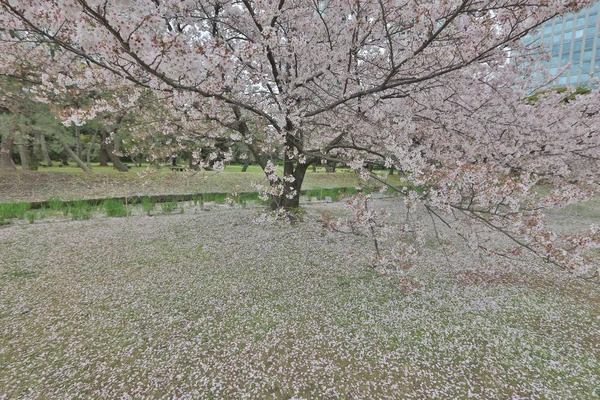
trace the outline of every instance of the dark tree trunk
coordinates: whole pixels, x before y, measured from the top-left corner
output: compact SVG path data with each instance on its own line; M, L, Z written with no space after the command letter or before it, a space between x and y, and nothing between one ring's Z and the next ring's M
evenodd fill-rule
M40 164L40 160L42 156L39 141L35 140L34 139L29 147L29 156L30 154L29 166L30 170L38 170Z
M389 176L394 175L394 168L392 168L394 167L390 168L389 175L391 175Z
M100 152L99 157L100 166L108 166L108 162L110 158L105 146L106 137L106 133L102 133L101 136Z
M335 172L337 163L335 162L330 161L325 165L325 169L327 173L331 173Z
M108 166L108 160L110 159L109 155L104 147L104 146L101 145L99 157L99 165L102 166Z
M241 172L246 172L250 164L250 160L251 159L247 158L241 170Z
M120 161L119 157L115 154L111 143L107 143L106 139L106 135L104 133L103 138L101 145L101 152L102 148L106 154L110 159L112 163L114 168L121 172L128 172L128 168ZM101 154L102 156L102 151Z
M68 160L69 155L68 155L66 151L65 152L61 152L59 157L60 157L61 162L61 166L67 166L69 165Z
M271 203L271 209L275 210L282 207L286 210L294 209L299 207L300 192L305 175L310 164L296 164L295 169L293 161L286 156L286 159L284 163L284 176L292 176L295 178L294 182L278 182L283 184L284 189L282 195L274 197Z
M0 146L0 170L15 170L16 168L14 163L12 159L12 151L14 143L14 139L13 134L9 134L2 138L2 142Z
M247 171L249 166L250 166L250 160L246 160L246 161L242 167L242 172L246 172Z
M92 141L87 151L86 159L87 157L86 163L89 168L91 168L91 155L92 151L97 139L97 133L95 133L93 137Z
M23 170L28 170L30 169L29 160L29 152L28 145L26 137L24 137L22 133L18 135L17 145L21 162L21 166Z
M106 145L106 151L113 165L113 168L117 169L120 172L128 172L129 169L122 163L118 156L114 154L110 145Z
M83 171L87 172L91 172L91 169L79 158L62 137L59 137L59 140L65 151L77 164Z
M76 153L78 158L80 159L84 158L82 156L82 148L80 134L79 127L75 125L76 148Z
M38 137L43 158L45 163L48 167L52 167L53 165L48 152L45 137L45 135L40 133Z

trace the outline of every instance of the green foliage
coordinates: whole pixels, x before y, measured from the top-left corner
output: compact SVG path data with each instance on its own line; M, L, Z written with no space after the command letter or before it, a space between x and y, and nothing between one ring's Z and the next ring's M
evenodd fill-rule
M91 218L92 210L92 206L86 202L81 200L77 200L71 204L68 208L68 212L70 213L73 220L85 220Z
M205 207L204 206L204 200L202 196L197 196L199 197L195 197L192 199L194 206L198 206L201 208Z
M15 203L0 203L0 214L4 219L13 218L23 218L30 207L30 203L20 202Z
M203 200L209 202L213 202L216 204L225 204L226 202L227 194L219 193L207 193L202 195Z
M227 201L227 195L223 194L216 194L216 197L215 195L214 200L215 204L225 204Z
M20 279L36 278L40 276L40 272L32 270L10 270L2 273L0 276L1 279L9 281L22 280Z
M172 201L170 202L165 202L160 204L162 212L167 213L174 211L177 208L178 204L176 201Z
M307 190L306 195L310 201L314 197L318 200L324 200L328 197L332 199L332 201L340 201L344 197L350 196L355 194L359 191L355 188L351 187L349 188L341 188L321 189L317 189Z
M128 211L122 201L108 199L103 202L103 206L105 210L108 217L125 217L128 215Z
M292 223L299 222L304 222L304 217L308 214L305 208L292 208L288 210L290 220Z
M531 105L535 103L539 100L539 96L549 93L553 92L561 94L566 92L568 88L562 87L556 88L536 93L531 96L527 98L526 102ZM567 103L575 99L577 95L587 94L592 93L590 89L583 87L577 87L574 92L569 95L565 97L560 101L563 103Z
M33 224L37 216L38 215L34 212L29 212L25 215L27 215L27 218L30 224Z
M156 203L154 199L149 197L143 197L141 200L141 204L144 211L149 217L154 209Z
M62 200L58 199L49 199L48 202L49 208L56 211L61 210L62 210L64 206L64 202Z

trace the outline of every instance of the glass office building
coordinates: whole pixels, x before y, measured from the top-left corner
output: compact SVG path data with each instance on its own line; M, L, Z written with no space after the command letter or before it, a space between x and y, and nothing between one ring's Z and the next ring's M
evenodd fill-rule
M525 39L527 44L533 43L535 44L542 43L547 51L551 52L551 59L548 65L551 75L555 76L570 63L570 67L563 71L559 77L553 82L552 86L589 86L590 75L600 79L600 25L599 10L600 0L595 5L576 14L570 14L548 21L539 27L537 35L531 36Z

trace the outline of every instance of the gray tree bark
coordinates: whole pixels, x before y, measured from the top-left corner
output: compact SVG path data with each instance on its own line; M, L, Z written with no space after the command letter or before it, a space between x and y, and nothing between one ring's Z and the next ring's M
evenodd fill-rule
M63 147L65 151L76 163L83 171L87 172L91 172L91 170L75 153L66 142L63 137L59 136L59 141Z
M248 157L245 161L241 170L241 172L246 172L248 167L249 167L250 163L250 161Z
M38 139L41 147L42 155L45 161L45 163L48 167L52 167L53 165L48 152L45 138L45 134L39 133Z
M93 137L93 139L87 151L87 156L86 154L87 160L87 162L86 163L89 168L91 168L91 153L96 142L98 134L96 132Z
M82 156L82 148L80 134L79 127L75 125L76 148L76 153L78 158L80 159L84 158Z
M21 161L22 170L28 170L30 169L29 160L29 152L27 143L27 139L21 134L19 134L17 140L17 145Z
M14 138L12 133L3 137L0 147L0 170L15 170L16 167L12 159L12 151L14 143Z
M119 157L114 154L114 150L112 145L111 143L107 143L105 139L102 142L101 147L106 153L110 159L112 163L114 168L121 172L128 172L128 168L120 161ZM102 136L106 137L105 135Z

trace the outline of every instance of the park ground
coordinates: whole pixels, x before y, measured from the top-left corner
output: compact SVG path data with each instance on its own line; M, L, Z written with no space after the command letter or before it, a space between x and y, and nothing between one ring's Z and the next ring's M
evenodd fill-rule
M600 283L584 281L530 260L506 267L487 263L460 247L444 256L434 238L426 241L420 261L406 273L384 277L370 269L372 247L369 238L326 231L319 220L322 211L344 216L342 202L303 201L303 222L294 224L264 220L260 204L230 206L211 203L199 204L189 201L173 209L146 213L136 209L129 217L109 218L97 210L89 219L75 220L59 213L30 222L24 219L0 227L0 398L146 398L399 399L460 398L491 399L583 399L600 397ZM120 175L112 173L19 172L0 176L0 202L32 201L137 195L222 192L263 179L259 172L189 173L139 171ZM551 213L551 224L558 230L575 231L600 220L599 200ZM307 189L351 186L356 184L354 174L342 172L331 174L316 172L307 176ZM375 206L389 208L394 216L403 212L401 199L393 197L375 200Z

